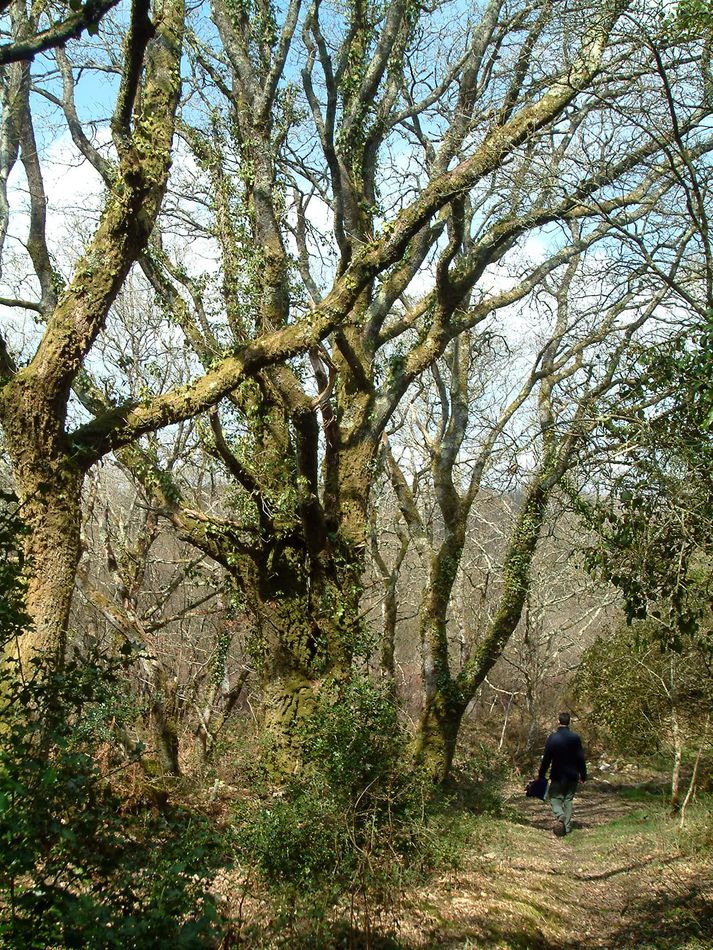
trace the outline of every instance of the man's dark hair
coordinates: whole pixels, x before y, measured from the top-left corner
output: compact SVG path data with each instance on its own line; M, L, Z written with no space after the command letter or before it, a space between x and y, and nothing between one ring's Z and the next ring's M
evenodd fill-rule
M571 718L570 714L567 712L561 712L558 717L560 725L569 726Z

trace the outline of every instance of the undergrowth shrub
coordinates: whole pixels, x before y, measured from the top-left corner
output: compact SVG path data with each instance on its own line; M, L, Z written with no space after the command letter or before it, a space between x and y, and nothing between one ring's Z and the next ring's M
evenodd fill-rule
M506 785L515 777L516 771L508 755L496 751L485 743L479 742L461 751L457 765L453 772L452 780L444 791L450 800L474 814L487 815L499 817L505 815L504 794Z
M475 743L460 750L457 763L447 783L430 789L419 836L418 851L411 862L421 877L441 867L459 868L471 852L479 849L490 834L493 817L504 817L512 811L504 805L504 789L513 776L513 769L509 760L482 743Z
M188 949L212 946L219 919L205 885L221 852L214 832L200 818L177 812L159 814L143 807L130 815L92 755L98 740L104 741L124 702L120 685L131 656L110 659L99 654L59 665L40 656L24 671L8 649L26 628L16 526L6 519L0 525L0 616L4 637L0 649L8 652L0 672L0 946L13 950L56 948L179 948Z
M684 853L697 856L699 858L713 858L713 796L709 794L702 794L697 797L696 802L688 808L685 814L684 823L679 832L679 846Z
M265 779L262 789L244 797L236 812L237 860L246 883L247 923L238 922L241 946L253 948L292 947L319 950L338 948L385 948L398 946L399 908L406 889L424 883L436 869L457 866L467 847L475 845L486 830L484 818L501 812L503 786L509 776L507 764L482 747L469 754L451 786L435 788L428 774L414 766L410 738L402 727L395 704L387 692L365 676L356 676L334 696L326 695L302 731L302 768L288 783L275 790ZM260 921L254 907L263 907Z
M95 714L111 685L112 667L95 663L91 668L70 661L61 672L37 663L31 680L23 682L9 673L14 664L6 664L2 685L0 752L0 895L5 911L0 927L0 939L7 948L83 947L102 948L160 948L170 943L179 948L209 947L217 920L214 904L204 889L213 868L212 854L221 852L211 845L212 833L201 819L178 812L159 814L144 808L134 815L125 813L120 799L100 772L83 735L79 743L72 728L88 708Z
M393 938L397 905L406 882L416 874L419 856L424 857L430 785L409 767L405 739L394 704L384 692L366 677L354 677L338 696L325 698L303 734L303 767L287 785L261 801L246 801L237 815L240 864L255 869L272 896L274 913L270 933L254 931L251 946L294 946L307 947L360 946L354 935L360 932L367 946L387 946Z

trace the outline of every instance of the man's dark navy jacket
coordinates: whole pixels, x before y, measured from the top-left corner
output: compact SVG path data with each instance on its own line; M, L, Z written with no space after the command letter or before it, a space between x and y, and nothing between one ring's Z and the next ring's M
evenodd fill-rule
M560 726L557 731L551 734L546 741L543 758L539 771L539 776L544 777L551 764L550 780L555 781L575 781L579 779L586 780L587 776L585 758L580 737L566 726Z

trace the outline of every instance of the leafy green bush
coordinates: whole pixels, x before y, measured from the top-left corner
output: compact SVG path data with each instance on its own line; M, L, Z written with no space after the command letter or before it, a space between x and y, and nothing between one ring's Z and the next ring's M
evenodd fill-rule
M273 885L289 884L302 891L333 882L354 868L354 856L350 844L346 817L335 798L324 787L312 782L298 783L294 782L285 795L254 813L243 846L248 856L257 862L266 880Z
M4 677L2 709L3 731L0 740L0 898L7 907L0 933L5 946L16 948L73 947L163 947L167 941L184 948L208 946L217 917L213 903L205 892L206 877L212 869L208 848L210 837L201 822L183 815L122 814L122 804L101 775L93 756L75 745L71 724L85 707L99 703L109 681L106 668L94 667L91 671L71 662L59 673L37 666L37 675L26 684Z
M664 658L658 646L636 639L635 630L623 625L604 636L599 637L585 652L575 679L574 688L577 701L590 709L590 720L597 724L607 749L614 754L635 755L650 755L660 750L667 711L666 696L661 687L661 676L665 675Z
M713 685L708 654L699 641L683 636L679 650L666 649L662 646L649 620L629 626L622 625L594 642L585 652L574 682L576 701L590 710L589 720L595 723L608 751L618 754L647 757L669 750L671 742L671 718L673 710L691 748L683 748L687 756L694 755L700 741L700 734L711 704Z

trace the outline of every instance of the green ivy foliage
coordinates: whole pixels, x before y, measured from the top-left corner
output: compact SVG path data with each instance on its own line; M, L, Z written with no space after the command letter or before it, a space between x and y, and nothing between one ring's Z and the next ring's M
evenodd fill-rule
M312 886L338 874L342 885L351 879L360 852L366 846L367 838L386 821L403 819L408 794L404 736L392 700L365 676L356 675L332 696L325 688L319 706L307 721L301 745L304 763L300 772L269 805L250 816L253 831L246 840L246 854L257 859L269 882Z
M671 27L678 31L697 34L709 32L713 26L713 3L709 0L680 0L676 5L676 14Z
M376 786L376 793L382 793L400 772L405 746L405 737L398 719L396 707L391 696L366 676L354 674L334 701L326 692L321 699L321 705L315 717L309 720L305 740L305 757L311 769L323 773L332 788L342 790L356 802L364 800L369 788Z
M679 649L683 638L697 635L710 598L713 514L713 437L708 426L709 388L702 375L709 359L704 339L687 336L670 343L638 351L626 384L616 392L616 406L604 406L605 436L615 450L618 460L610 490L597 505L583 503L580 509L600 540L588 552L588 568L622 590L628 621L655 619L657 635L670 648Z

